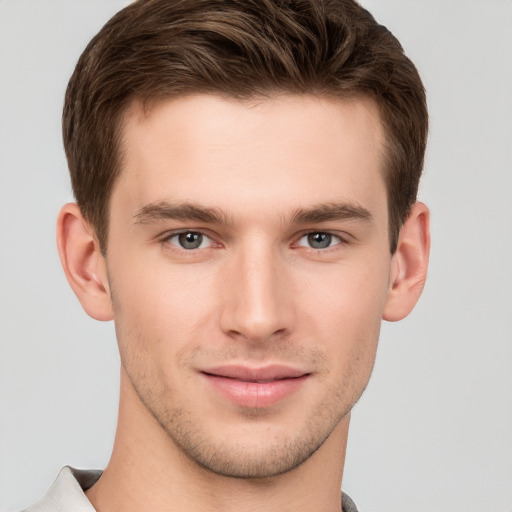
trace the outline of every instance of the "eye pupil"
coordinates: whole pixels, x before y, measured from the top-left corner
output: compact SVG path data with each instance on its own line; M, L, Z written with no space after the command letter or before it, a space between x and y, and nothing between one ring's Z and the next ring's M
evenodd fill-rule
M317 249L321 249L329 247L331 245L332 237L329 233L324 233L319 232L315 233L308 234L308 242L311 247Z
M191 232L186 232L178 235L179 243L183 248L188 249L195 249L200 247L202 243L203 239L203 235L201 233Z

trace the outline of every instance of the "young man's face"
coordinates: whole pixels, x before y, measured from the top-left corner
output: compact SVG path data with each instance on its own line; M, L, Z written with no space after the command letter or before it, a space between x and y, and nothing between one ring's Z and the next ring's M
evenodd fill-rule
M134 107L125 124L122 172L111 197L109 242L106 261L123 369L141 400L178 448L200 465L220 474L238 476L270 476L290 470L311 456L327 439L346 431L349 412L367 384L374 361L380 325L394 269L389 249L387 203L383 172L383 134L376 107L368 100L337 101L305 96L281 96L243 104L203 94L161 102L146 114Z

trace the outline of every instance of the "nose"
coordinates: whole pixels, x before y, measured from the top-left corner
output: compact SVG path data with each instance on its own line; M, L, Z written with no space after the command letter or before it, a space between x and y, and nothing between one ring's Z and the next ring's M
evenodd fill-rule
M288 336L293 328L293 309L292 302L293 288L285 263L277 250L271 246L266 247L263 243L255 243L235 251L223 276L224 302L221 314L221 329L230 336L255 343L260 343Z

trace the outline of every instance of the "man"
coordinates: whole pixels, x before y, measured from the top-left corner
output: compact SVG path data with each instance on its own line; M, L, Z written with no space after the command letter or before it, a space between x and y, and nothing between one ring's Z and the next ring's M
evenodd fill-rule
M340 493L350 412L366 386L373 367L381 320L399 321L412 310L422 291L428 262L429 220L427 207L415 201L426 142L427 120L424 91L419 76L394 37L354 1L188 0L141 0L120 11L93 39L81 57L68 86L63 117L64 140L76 202L64 206L58 218L58 246L65 274L86 312L96 320L114 320L122 363L118 428L111 460L103 473L65 468L44 499L28 510L179 511L211 510L356 511L351 499Z

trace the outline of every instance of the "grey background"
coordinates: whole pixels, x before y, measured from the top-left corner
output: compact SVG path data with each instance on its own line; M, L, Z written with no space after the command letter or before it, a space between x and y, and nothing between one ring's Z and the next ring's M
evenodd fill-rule
M400 39L408 54L418 65L429 94L431 132L425 176L419 197L432 208L433 243L430 274L425 293L413 315L399 324L384 324L376 367L368 390L354 411L343 488L352 495L363 512L419 511L456 512L512 512L512 204L512 0L367 0L362 3ZM82 467L103 467L108 459L115 427L119 364L113 326L88 319L69 288L60 267L54 241L55 218L62 203L72 199L60 137L61 106L66 83L82 48L107 19L127 2L122 0L0 0L0 511L15 511L41 497L64 463Z

